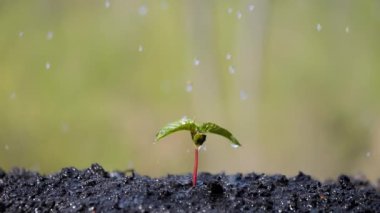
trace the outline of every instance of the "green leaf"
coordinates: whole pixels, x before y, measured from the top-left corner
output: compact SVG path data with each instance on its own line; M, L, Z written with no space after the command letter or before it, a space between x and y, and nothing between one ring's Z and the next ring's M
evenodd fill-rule
M181 120L174 122L168 124L164 127L156 134L156 138L154 139L157 141L166 136L175 132L182 130L188 130L192 132L195 132L197 128L196 124L195 123L192 119L184 118L181 119Z
M200 131L204 133L210 132L211 133L217 134L225 137L230 140L232 144L237 146L241 146L241 145L237 139L232 135L232 133L225 129L213 123L209 122L205 123L203 123L199 128Z

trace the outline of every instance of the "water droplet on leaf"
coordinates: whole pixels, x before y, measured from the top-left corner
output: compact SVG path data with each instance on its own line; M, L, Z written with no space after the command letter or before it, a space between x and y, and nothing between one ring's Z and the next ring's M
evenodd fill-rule
M231 144L231 147L234 148L238 148L240 146L236 144Z
M320 25L319 22L316 26L317 31L320 32L322 29L321 23Z
M184 124L185 124L188 119L187 116L183 116L181 119L181 123Z

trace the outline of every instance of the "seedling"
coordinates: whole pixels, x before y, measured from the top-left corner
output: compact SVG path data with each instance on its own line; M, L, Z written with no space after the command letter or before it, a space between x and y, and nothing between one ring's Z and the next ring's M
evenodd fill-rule
M195 146L195 150L193 176L192 183L195 188L197 180L198 162L198 155L200 147L203 145L206 139L206 133L212 133L220 135L226 137L230 142L233 147L237 147L241 146L237 139L227 130L213 123L209 122L204 123L200 125L195 123L193 119L184 118L178 121L170 123L161 129L156 135L156 141L161 139L168 135L181 130L186 130L190 131L192 140L193 140Z

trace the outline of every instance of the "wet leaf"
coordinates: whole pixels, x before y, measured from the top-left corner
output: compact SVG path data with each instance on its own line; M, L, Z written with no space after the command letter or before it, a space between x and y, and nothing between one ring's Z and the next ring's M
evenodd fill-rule
M159 131L156 135L156 136L155 140L157 141L166 136L175 132L182 130L188 130L192 132L195 132L197 128L196 124L195 123L192 119L184 118L181 119L181 120L173 122L168 124Z
M237 139L232 135L232 133L225 129L213 123L209 122L205 123L203 123L199 128L200 131L204 133L210 132L218 135L223 136L230 140L232 144L239 146L241 146L241 145Z

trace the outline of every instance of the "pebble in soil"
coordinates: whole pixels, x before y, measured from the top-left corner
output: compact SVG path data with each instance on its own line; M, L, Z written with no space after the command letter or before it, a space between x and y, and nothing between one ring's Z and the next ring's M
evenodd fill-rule
M287 212L291 211L304 212L347 212L380 212L380 191L366 180L352 178L343 174L335 181L320 182L301 172L295 177L288 178L283 175L269 175L252 173L227 175L203 173L199 174L197 187L192 187L191 175L170 175L160 178L152 178L136 174L133 170L126 172L107 172L99 164L93 164L90 168L79 170L72 167L63 169L58 173L47 175L16 168L6 172L0 169L0 212L126 212L161 212L165 211L186 212L233 212L240 211L261 212L268 211Z

